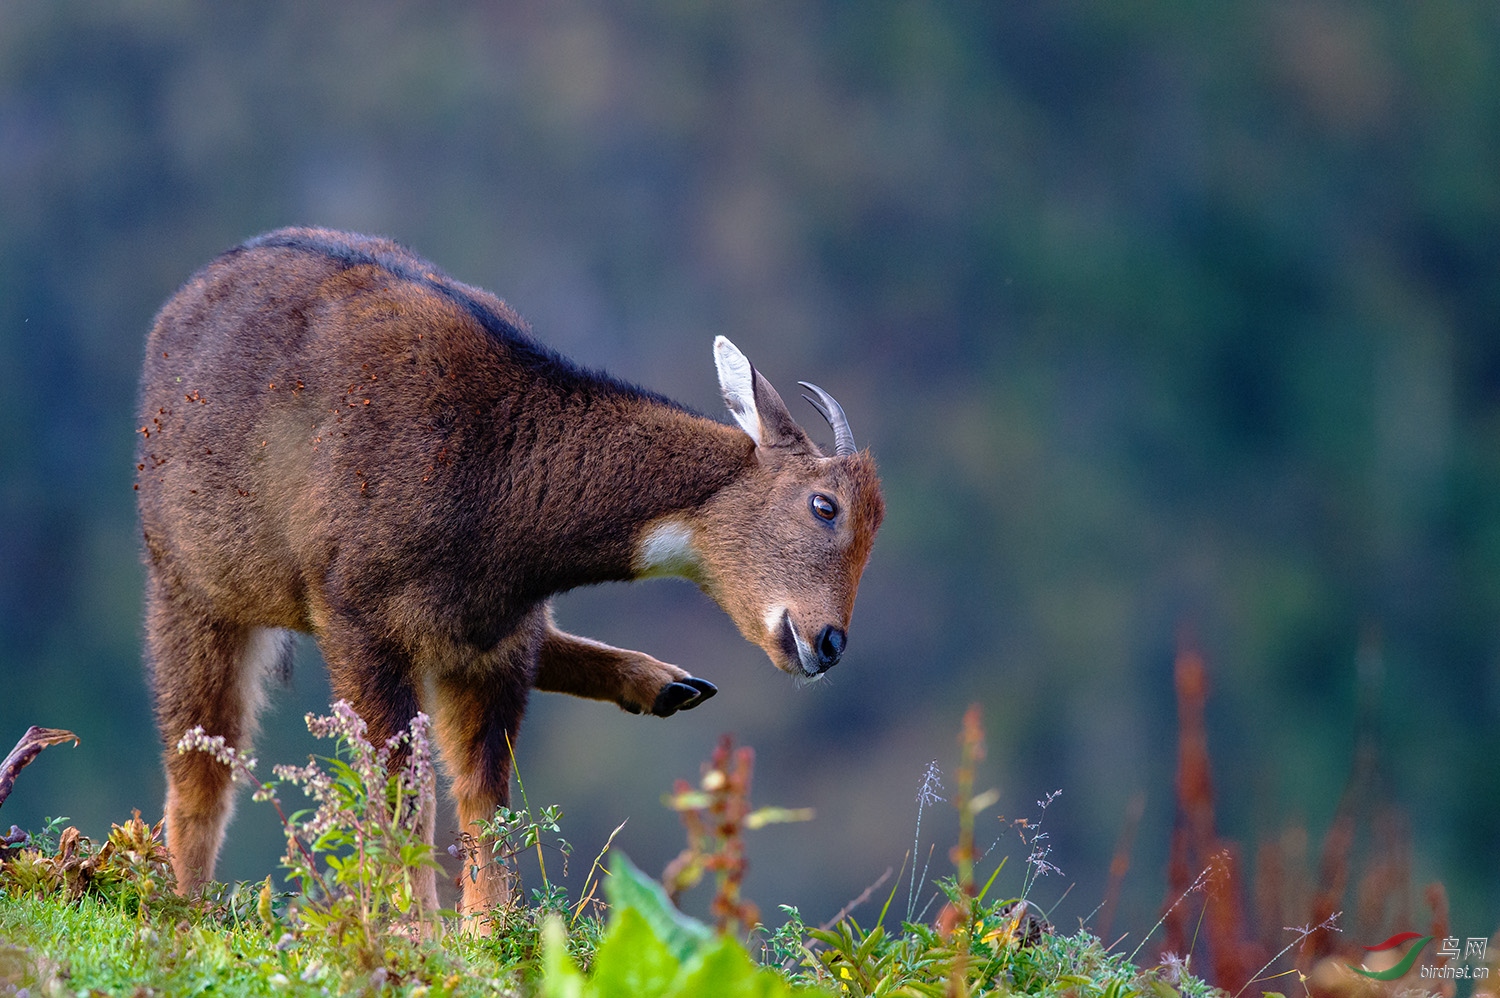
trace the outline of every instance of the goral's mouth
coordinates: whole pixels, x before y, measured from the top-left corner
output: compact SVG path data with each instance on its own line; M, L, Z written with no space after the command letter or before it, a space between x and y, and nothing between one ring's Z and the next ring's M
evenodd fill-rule
M777 642L787 661L796 665L801 677L810 680L820 678L823 670L819 668L816 657L812 649L804 643L793 625L789 610L783 610L776 631Z

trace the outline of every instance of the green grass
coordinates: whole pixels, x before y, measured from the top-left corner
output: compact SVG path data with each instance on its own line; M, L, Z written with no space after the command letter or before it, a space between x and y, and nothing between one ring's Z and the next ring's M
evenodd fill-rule
M26 989L30 995L279 995L370 994L448 996L508 994L692 994L707 965L728 988L723 994L943 995L950 984L954 948L924 926L891 937L878 929L867 935L849 922L828 934L849 940L846 945L822 946L808 938L810 956L787 970L755 966L748 951L731 938L709 934L679 956L635 907L618 905L601 943L596 920L568 932L561 916L524 918L525 929L506 939L470 939L453 933L427 942L394 937L374 968L324 934L299 932L252 920L237 924L224 913L174 904L145 916L91 896L68 902L60 898L0 895L0 995ZM979 945L964 977L966 994L1009 994L1051 998L1207 998L1214 992L1193 977L1171 978L1161 969L1141 971L1087 933L1049 935L1033 946ZM589 963L592 978L575 969L581 960ZM544 951L543 936L562 953ZM623 992L610 985L630 982Z
M432 861L415 825L427 780L424 717L403 736L413 748L407 768L390 772L345 704L330 718L308 719L337 741L335 757L281 772L278 784L257 784L256 798L274 801L278 785L311 787L319 808L282 817L289 846L284 864L298 890L279 894L265 882L215 886L190 902L171 893L171 870L159 831L134 817L98 844L55 821L26 848L0 851L0 995L57 996L122 995L541 995L545 998L676 995L776 998L813 994L864 996L1024 995L1036 998L1222 998L1222 994L1176 968L1140 969L1085 931L1059 936L1022 897L989 898L1000 868L981 886L973 864L973 817L993 800L972 790L975 763L983 754L977 714L967 719L955 801L962 818L956 875L936 881L945 903L930 925L920 916L889 932L884 926L895 888L870 931L848 917L827 930L805 926L794 908L776 931L759 924L758 911L738 893L744 870L743 833L795 813L749 807L752 752L721 744L697 789L681 783L670 800L689 830L689 845L665 879L675 891L712 874L714 927L681 914L664 887L615 853L603 877L604 852L577 902L544 877L528 900L492 913L488 937L466 935L454 913L422 911L411 890L411 870ZM501 813L490 830L498 855L512 857L558 831L555 808L532 813L522 794L523 808ZM210 751L248 779L251 761L198 734L186 750ZM607 906L594 897L601 881Z
M223 926L190 918L164 924L141 919L114 905L89 896L67 904L54 897L8 897L0 898L0 936L4 941L0 956L0 980L11 988L29 988L33 994L85 993L132 994L143 988L173 995L216 994L267 995L278 993L274 979L299 979L309 966L317 967L317 959L298 951L279 951L264 931ZM305 984L306 993L318 993L315 985Z
M370 994L452 996L507 994L669 994L703 979L705 965L736 994L942 995L952 978L954 947L927 926L909 926L902 934L864 933L850 921L821 936L840 939L832 946L804 936L807 955L787 969L754 967L749 951L730 938L709 933L676 953L660 931L632 905L617 904L602 943L599 923L587 915L569 931L561 914L527 911L506 938L472 939L453 932L427 941L391 936L376 965L326 935L248 918L238 922L227 908L171 902L144 913L90 895L75 900L0 893L0 995L27 989L30 995L283 995ZM1050 998L1208 998L1213 991L1189 976L1171 980L1161 969L1141 971L1086 932L1046 936L1030 946L977 942L964 975L966 994L1011 994ZM544 952L543 937L568 957ZM628 990L618 992L609 982L632 982ZM573 968L587 961L593 979Z
M237 925L213 910L176 905L145 917L91 896L68 902L56 897L13 896L0 893L0 995L24 988L32 995L310 995L376 993L399 995L462 996L514 992L538 973L537 932L531 928L518 953L515 938L497 942L449 936L424 942L393 936L379 955L379 965L372 968L362 956L334 942L326 933L308 933L253 921Z

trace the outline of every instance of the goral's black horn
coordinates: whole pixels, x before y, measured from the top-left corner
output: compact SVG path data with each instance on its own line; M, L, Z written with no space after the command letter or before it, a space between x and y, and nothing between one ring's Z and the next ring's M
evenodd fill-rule
M845 414L838 402L824 390L814 384L805 381L798 384L814 394L802 396L812 404L831 426L835 437L835 454L840 457L854 454L857 449Z

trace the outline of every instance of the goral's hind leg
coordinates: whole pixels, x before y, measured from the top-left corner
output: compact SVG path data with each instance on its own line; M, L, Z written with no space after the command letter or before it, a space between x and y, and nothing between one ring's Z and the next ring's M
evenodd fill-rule
M266 674L284 666L291 651L290 637L283 631L237 625L223 620L153 575L147 593L147 644L156 717L163 744L167 779L166 832L179 894L190 895L213 877L217 855L233 808L230 768L201 751L178 752L175 745L188 730L200 725L208 735L223 736L229 745L248 752L254 732L256 713L263 700L262 682Z
M509 805L512 749L525 710L542 634L542 620L540 612L495 648L439 673L431 685L435 727L446 768L451 775L461 834L477 835L477 822L492 819L498 806ZM508 884L505 871L496 859L489 844L481 841L475 850L467 854L461 879L465 931L481 934L490 932L485 916L508 901Z

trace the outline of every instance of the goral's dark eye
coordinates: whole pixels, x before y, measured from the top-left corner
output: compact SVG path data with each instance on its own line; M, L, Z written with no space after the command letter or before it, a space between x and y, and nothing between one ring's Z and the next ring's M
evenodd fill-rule
M836 505L830 497L820 493L815 493L810 497L809 504L811 509L815 516L824 521L832 521L836 516L838 511Z

